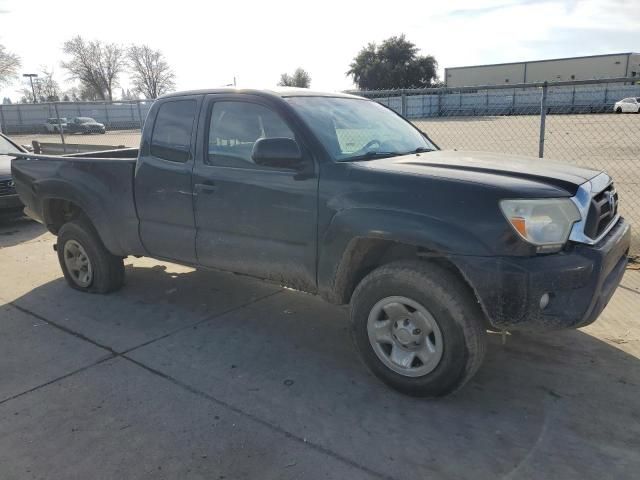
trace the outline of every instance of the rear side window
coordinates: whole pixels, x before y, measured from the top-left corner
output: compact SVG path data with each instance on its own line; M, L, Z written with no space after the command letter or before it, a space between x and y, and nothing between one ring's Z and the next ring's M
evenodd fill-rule
M161 105L158 111L152 135L150 151L151 155L168 161L184 163L190 159L191 138L196 109L196 100L178 100L167 102Z

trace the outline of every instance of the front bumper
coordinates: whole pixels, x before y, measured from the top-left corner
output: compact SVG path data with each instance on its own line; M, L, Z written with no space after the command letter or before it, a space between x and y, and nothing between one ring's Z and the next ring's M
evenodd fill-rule
M10 195L0 195L0 212L20 210L24 207L17 194L12 194Z
M615 226L601 241L594 245L572 244L562 253L532 257L457 257L451 258L474 289L489 321L494 328L508 330L518 329L527 330L543 330L582 327L595 321L610 299L624 275L630 243L630 226L621 218ZM541 308L540 299L545 293L549 294L550 300L546 308Z

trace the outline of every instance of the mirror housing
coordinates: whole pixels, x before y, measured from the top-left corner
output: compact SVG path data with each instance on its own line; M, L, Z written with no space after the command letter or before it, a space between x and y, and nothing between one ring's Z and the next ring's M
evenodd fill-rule
M303 164L301 151L296 141L290 138L260 138L255 143L253 147L251 157L254 163L262 166L276 168L299 169Z

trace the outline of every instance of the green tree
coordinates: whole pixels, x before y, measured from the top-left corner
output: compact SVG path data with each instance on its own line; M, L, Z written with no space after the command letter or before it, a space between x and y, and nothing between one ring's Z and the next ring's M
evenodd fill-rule
M311 83L311 78L310 74L301 68L297 68L292 75L285 73L282 74L278 85L283 86L303 88L309 88Z
M353 77L355 83L361 89L422 88L431 86L437 78L437 61L432 55L425 56L419 55L419 51L415 44L407 40L404 35L387 38L379 46L374 43L370 43L360 51L351 64L347 74Z

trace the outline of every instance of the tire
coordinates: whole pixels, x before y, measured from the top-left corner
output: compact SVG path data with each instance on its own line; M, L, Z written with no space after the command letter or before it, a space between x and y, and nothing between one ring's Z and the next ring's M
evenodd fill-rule
M618 114L622 113L622 109L621 107L617 107L615 111Z
M57 245L57 252L60 265L67 283L73 288L81 291L95 293L107 293L115 291L121 288L124 282L124 265L122 257L112 255L106 248L94 228L89 221L80 217L63 225L58 232ZM73 266L78 266L78 270L74 269Z
M434 263L417 261L404 261L389 264L378 268L365 277L356 288L351 301L351 329L353 338L364 362L371 372L386 384L404 394L420 397L438 397L450 394L461 388L477 371L483 360L486 348L486 332L483 327L482 312L472 292L454 273ZM394 363L395 352L401 352L400 359L412 358L410 352L427 360L413 359L407 368ZM372 338L387 327L389 331L381 334L389 344L379 343ZM403 311L410 313L409 319L401 320ZM405 348L404 342L410 340L409 348Z

